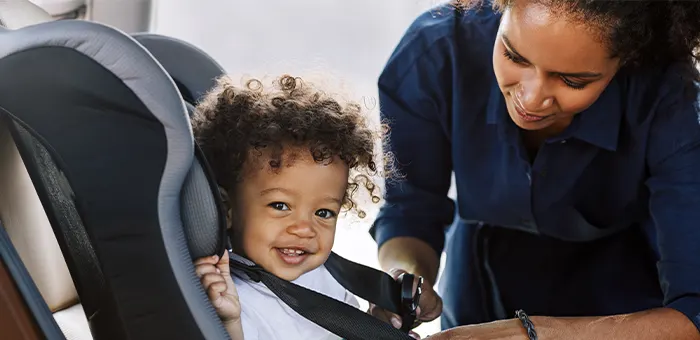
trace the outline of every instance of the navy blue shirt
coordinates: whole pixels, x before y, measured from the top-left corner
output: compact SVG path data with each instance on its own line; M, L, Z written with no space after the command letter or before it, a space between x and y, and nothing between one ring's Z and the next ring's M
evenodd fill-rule
M439 289L444 301L443 328L513 316L514 308L524 308L532 314L565 315L599 315L624 313L664 306L680 310L700 328L700 121L696 95L688 96L676 67L644 71L620 71L593 105L576 116L570 126L559 136L545 141L532 164L521 141L519 128L511 121L493 72L492 54L501 15L490 10L460 13L444 7L424 13L409 28L388 61L378 81L381 115L390 125L389 151L393 152L402 178L387 183L386 202L370 232L380 246L392 237L407 236L420 238L430 244L439 255L445 249L448 258ZM453 172L456 180L457 202L447 198Z

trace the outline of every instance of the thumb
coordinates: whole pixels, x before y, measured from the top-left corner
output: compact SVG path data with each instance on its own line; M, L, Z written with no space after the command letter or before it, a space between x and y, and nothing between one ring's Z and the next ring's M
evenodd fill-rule
M406 273L407 273L407 271L402 269L396 268L392 268L387 271L387 273L395 280L396 280L402 275Z

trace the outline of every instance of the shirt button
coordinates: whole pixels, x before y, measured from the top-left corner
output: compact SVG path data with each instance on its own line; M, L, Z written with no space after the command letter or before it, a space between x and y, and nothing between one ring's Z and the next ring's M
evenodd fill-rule
M567 140L563 140L559 143L564 144L568 143L567 142Z
M548 171L544 169L539 171L539 175L544 178L545 176L546 178L547 172Z

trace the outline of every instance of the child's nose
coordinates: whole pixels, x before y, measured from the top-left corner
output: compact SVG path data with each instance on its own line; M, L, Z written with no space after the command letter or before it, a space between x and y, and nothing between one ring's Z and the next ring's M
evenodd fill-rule
M301 218L287 228L287 232L301 238L312 238L316 236L315 228L314 229L310 220L303 218Z

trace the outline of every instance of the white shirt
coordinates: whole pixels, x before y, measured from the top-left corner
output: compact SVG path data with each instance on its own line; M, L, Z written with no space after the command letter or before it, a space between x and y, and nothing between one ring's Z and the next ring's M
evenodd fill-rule
M281 300L262 283L258 283L245 279L234 274L233 280L239 295L239 299L241 306L241 317L244 339L251 340L337 340L342 338L308 320L299 314ZM359 304L356 298L335 280L324 266L320 267L302 275L292 282L296 284L359 308ZM240 258L238 258L239 262L248 262ZM232 260L237 256L233 255Z

